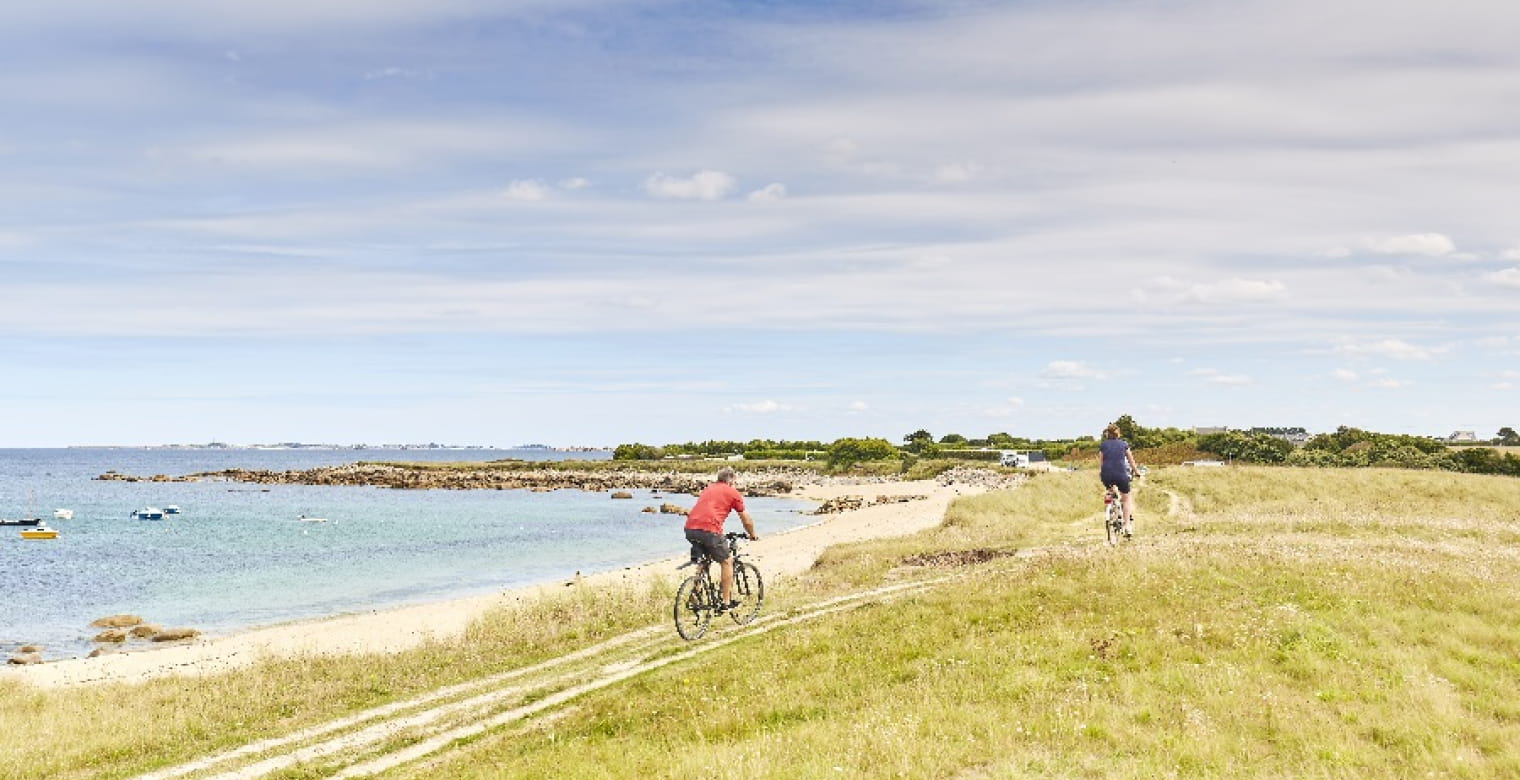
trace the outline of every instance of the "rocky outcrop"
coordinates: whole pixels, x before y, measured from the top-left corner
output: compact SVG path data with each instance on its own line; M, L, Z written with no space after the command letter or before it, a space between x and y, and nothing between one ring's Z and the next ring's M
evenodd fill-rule
M97 619L91 622L89 626L99 628L125 628L135 626L143 623L143 619L139 616L127 614L118 614Z
M676 515L684 515L688 514L689 510L677 505L669 503L662 503L659 508L660 513Z
M603 492L645 489L674 494L697 494L712 481L711 475L652 468L544 468L516 462L469 464L419 464L359 463L302 470L277 471L249 469L230 469L186 475L171 480L224 481L258 484L289 484L387 487L397 489L523 489L536 490L575 489ZM818 479L815 472L803 469L771 468L739 472L734 485L745 496L756 497L788 495L796 484ZM139 481L143 479L110 471L96 479Z
M160 625L144 623L133 627L129 633L132 638L148 639L154 636L163 630Z
M112 628L98 633L93 639L94 642L101 643L122 643L126 641L129 635L128 631L120 628Z
M191 639L200 636L201 632L193 628L172 628L158 632L151 637L152 642L165 642Z
M630 492L624 491L616 491L611 494L611 499L632 499L634 495Z
M41 654L36 652L22 652L18 651L9 658L7 663L11 665L30 665L44 663Z
M1010 474L987 469L958 466L940 474L937 478L937 483L944 486L959 485L973 486L992 490L1010 488L1022 483L1027 477L1021 474Z
M865 504L863 497L846 495L826 500L811 513L815 515L824 515L837 514L862 508Z

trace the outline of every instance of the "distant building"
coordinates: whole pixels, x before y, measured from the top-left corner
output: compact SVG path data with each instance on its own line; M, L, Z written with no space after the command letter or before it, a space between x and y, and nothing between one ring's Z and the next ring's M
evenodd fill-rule
M1456 430L1445 440L1449 443L1476 443L1478 440L1475 431L1470 431Z
M1250 432L1254 434L1264 434L1288 442L1296 448L1304 446L1311 438L1306 429L1299 427L1275 427L1273 428L1252 428Z
M1193 430L1196 436L1201 436L1212 435L1225 433L1229 431L1229 427L1219 426L1217 427L1207 426L1205 427L1195 427Z

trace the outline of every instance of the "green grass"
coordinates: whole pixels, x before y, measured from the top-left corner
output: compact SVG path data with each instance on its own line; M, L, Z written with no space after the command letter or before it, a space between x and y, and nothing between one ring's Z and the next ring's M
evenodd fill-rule
M649 623L651 615L668 608L670 585L656 582L647 589L594 591L580 587L529 606L497 609L473 625L462 640L434 643L403 653L372 656L313 657L264 662L248 669L223 675L156 680L137 685L111 684L48 691L0 683L0 722L9 726L0 733L0 778L68 778L123 777L269 737L418 694L561 655L567 647L587 646Z
M916 536L835 547L804 577L772 582L768 613L885 582L937 578L926 590L763 633L582 696L552 713L479 735L385 777L1266 777L1520 777L1520 480L1433 472L1267 468L1158 469L1140 485L1138 538L1113 549L1102 543L1096 477L1090 473L1041 475L1020 488L957 500L941 526ZM216 678L47 692L0 687L0 722L38 726L0 736L0 777L120 777L572 650L666 617L671 582L640 592L589 593L575 590L548 604L496 613L462 641L382 658L291 661ZM905 565L910 556L970 550L1003 554L980 565L956 567ZM326 776L319 765L288 771L288 777Z
M1115 550L1099 544L1091 474L1041 477L1021 490L959 501L944 526L910 541L871 543L837 551L813 578L820 587L865 582L893 570L904 550L1060 544L1054 553L991 563L919 596L756 637L698 662L652 672L623 687L586 696L570 716L482 739L435 762L392 773L396 777L656 776L789 777L1089 776L1094 777L1513 777L1520 773L1520 707L1512 693L1520 679L1520 570L1512 537L1520 520L1520 482L1445 474L1278 470L1161 471L1142 490L1140 540ZM1191 500L1198 514L1167 517L1164 489ZM1417 538L1396 531L1426 526Z

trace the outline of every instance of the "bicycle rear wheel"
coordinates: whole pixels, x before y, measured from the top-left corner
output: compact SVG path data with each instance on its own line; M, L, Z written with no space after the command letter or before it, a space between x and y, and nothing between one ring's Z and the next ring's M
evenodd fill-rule
M692 575L684 580L678 588L673 608L673 617L678 634L685 640L695 640L705 633L716 605L710 602L705 579L698 575Z
M734 568L733 598L740 602L738 606L729 611L730 617L739 625L746 625L755 619L762 606L764 595L764 583L758 568L748 562L738 562Z

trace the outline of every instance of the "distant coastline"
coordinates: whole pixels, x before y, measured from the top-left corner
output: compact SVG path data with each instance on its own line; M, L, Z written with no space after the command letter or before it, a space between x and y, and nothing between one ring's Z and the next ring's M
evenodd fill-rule
M244 451L280 451L301 450L324 451L498 451L595 452L609 451L610 448L598 446L577 446L559 447L542 444L528 444L500 447L493 445L457 445L430 443L424 444L338 444L287 442L260 444L234 444L217 442L198 444L171 443L138 445L122 444L67 445L64 449L110 450L221 450Z

